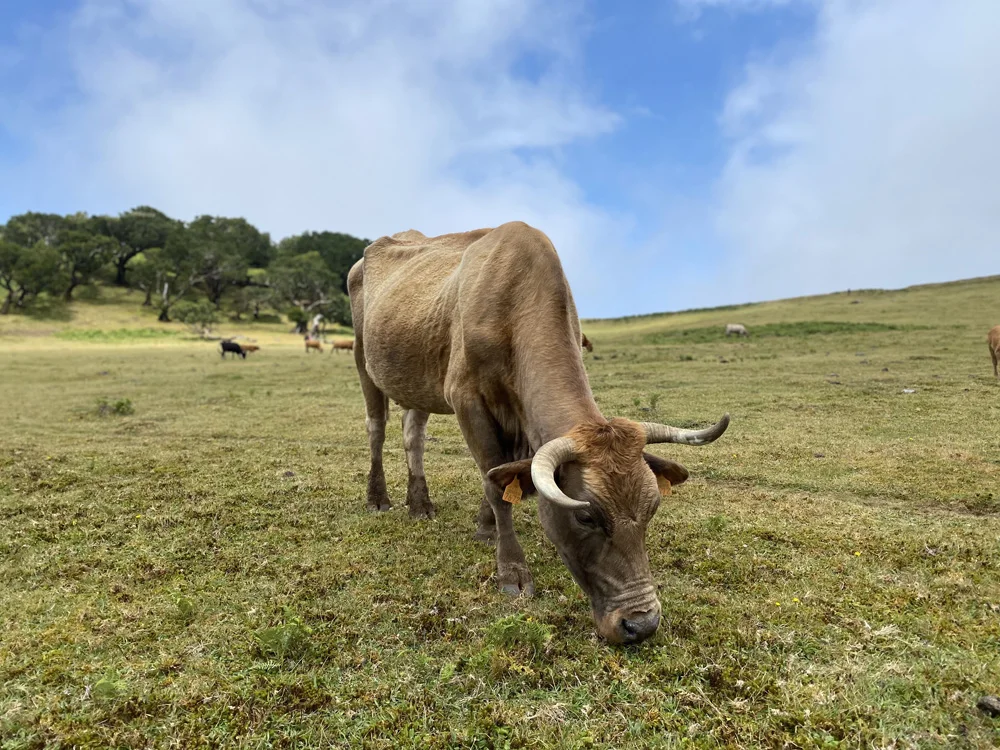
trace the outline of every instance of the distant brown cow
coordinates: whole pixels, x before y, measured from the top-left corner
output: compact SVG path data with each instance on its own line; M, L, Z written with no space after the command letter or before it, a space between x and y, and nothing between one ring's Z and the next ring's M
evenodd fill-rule
M354 339L348 340L335 340L332 344L331 353L333 353L341 350L348 351L353 351L354 347Z
M993 364L994 373L995 377L1000 378L1000 370L998 370L998 364L1000 364L1000 324L991 329L988 335L988 343Z
M315 349L322 354L323 350L322 342L318 340L309 338L307 335L304 340L305 342L305 351L308 355L310 349Z
M593 353L593 345L584 333L582 336L582 347L588 352Z
M241 344L241 348L246 352L254 352L259 351L260 347L255 344Z

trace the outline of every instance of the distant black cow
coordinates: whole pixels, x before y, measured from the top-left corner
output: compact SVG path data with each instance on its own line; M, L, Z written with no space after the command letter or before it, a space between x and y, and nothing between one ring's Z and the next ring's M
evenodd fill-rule
M221 355L224 360L227 352L231 352L235 355L239 355L244 359L246 359L246 353L239 344L231 341L221 341Z

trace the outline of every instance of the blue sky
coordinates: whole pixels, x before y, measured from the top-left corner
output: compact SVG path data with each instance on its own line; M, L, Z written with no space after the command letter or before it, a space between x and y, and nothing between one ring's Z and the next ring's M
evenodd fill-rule
M201 213L244 216L277 238L308 229L340 230L371 238L413 227L432 235L522 219L549 233L560 252L583 316L623 315L867 287L890 287L1000 272L1000 193L993 187L1000 163L995 134L1000 125L1000 43L1000 4L986 0L682 0L625 3L596 0L341 0L36 0L0 5L0 175L0 221L22 211L113 213L146 203L188 220Z

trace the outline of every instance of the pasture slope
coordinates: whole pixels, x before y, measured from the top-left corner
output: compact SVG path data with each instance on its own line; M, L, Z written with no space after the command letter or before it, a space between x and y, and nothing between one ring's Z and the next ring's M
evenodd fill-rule
M307 355L285 326L222 326L222 333L254 336L262 348L245 360L221 360L216 344L197 341L139 311L136 299L112 294L37 318L0 317L0 744L4 748L113 747L410 747L985 748L1000 746L1000 724L975 710L978 697L1000 691L1000 386L993 378L984 336L1000 319L1000 277L891 292L866 291L716 310L584 324L595 348L586 365L604 413L700 426L731 411L731 430L712 446L654 448L687 464L693 478L663 502L647 541L665 612L658 636L634 650L598 643L584 600L538 527L532 498L515 515L539 594L531 601L508 601L495 592L493 551L472 540L480 484L453 417L432 417L426 463L438 520L414 524L401 508L407 481L396 408L385 448L393 513L372 516L363 509L368 450L362 401L351 357ZM726 322L746 323L750 339L724 339Z

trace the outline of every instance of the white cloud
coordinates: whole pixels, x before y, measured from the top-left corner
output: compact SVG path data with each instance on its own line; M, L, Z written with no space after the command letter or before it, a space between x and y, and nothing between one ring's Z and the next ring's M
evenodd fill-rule
M749 66L744 82L729 94L720 123L733 140L731 156L719 184L718 227L728 243L732 273L726 282L731 296L740 292L757 299L861 287L895 286L1000 272L1000 193L995 189L1000 168L1000 75L1000 6L993 0L942 3L937 0L828 0L822 8L817 35L809 53L785 63Z
M561 173L556 161L559 147L606 133L617 127L619 116L591 101L576 76L583 19L574 3L554 6L541 0L440 0L428 3L376 0L330 3L316 0L86 0L63 31L78 92L52 115L40 108L18 118L21 136L33 139L38 155L21 176L26 185L57 185L87 211L117 211L144 202L186 219L200 213L244 216L279 237L308 229L335 229L373 238L412 227L431 235L522 219L547 231L558 247L586 312L585 300L596 288L604 244L619 232L622 220L588 204L578 187Z

